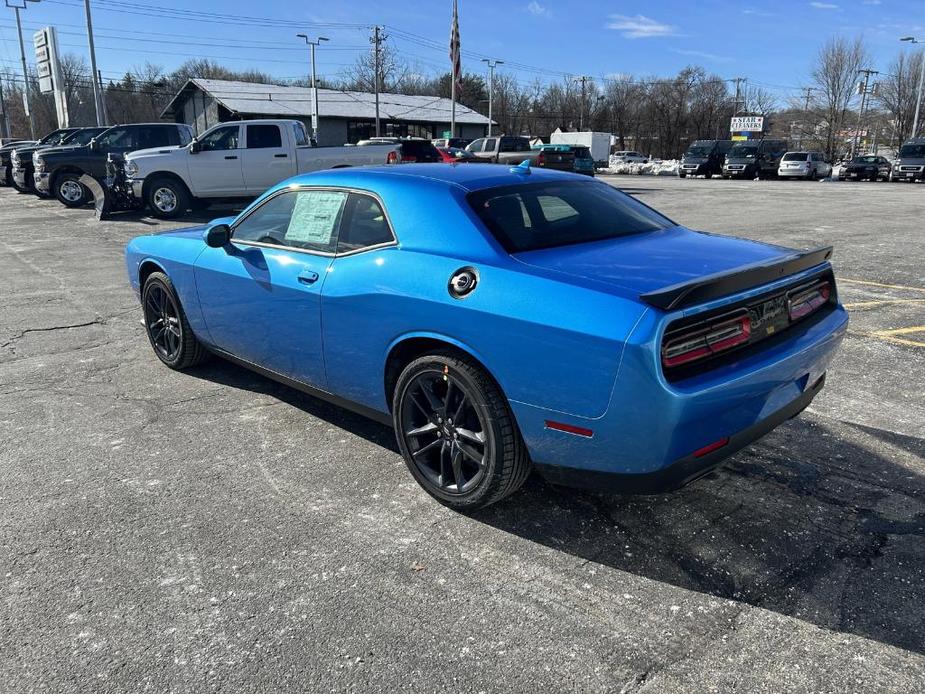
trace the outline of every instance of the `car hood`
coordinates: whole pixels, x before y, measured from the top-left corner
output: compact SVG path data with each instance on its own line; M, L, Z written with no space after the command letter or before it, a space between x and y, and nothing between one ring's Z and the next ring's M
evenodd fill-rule
M607 285L630 297L710 275L791 255L794 251L778 246L691 230L678 226L656 231L630 235L608 240L519 253L512 256L517 260L533 267Z
M46 148L40 148L43 158L46 158L54 156L58 154L65 154L80 151L89 151L88 145L65 146L58 146Z
M173 146L167 146L136 150L126 154L126 160L135 160L146 157L157 156L161 156L175 153L184 147L178 145Z
M212 225L210 224L194 226L185 228L154 232L152 235L163 237L190 238L197 238L201 239L204 232Z
M871 163L849 163L844 166L844 168L849 169L855 169L876 168L879 164Z

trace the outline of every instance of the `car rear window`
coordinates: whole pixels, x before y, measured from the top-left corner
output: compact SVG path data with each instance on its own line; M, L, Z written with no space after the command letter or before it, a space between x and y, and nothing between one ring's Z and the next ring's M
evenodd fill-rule
M499 243L510 253L515 253L552 247L596 241L666 228L675 225L671 221L629 196L604 183L571 181L507 186L469 193L468 200L470 205Z
M786 154L783 158L784 161L806 161L808 158L808 153L804 152L792 152Z
M401 142L402 155L405 157L414 157L417 162L436 162L442 160L438 151L430 141L416 140L407 140Z

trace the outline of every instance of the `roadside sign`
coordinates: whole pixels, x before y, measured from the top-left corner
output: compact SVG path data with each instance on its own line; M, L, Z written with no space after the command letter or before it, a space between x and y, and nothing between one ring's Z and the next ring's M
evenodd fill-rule
M451 138L452 136L452 131L450 130L444 130L442 133L442 137L445 138Z
M45 27L36 32L33 36L39 91L43 94L53 93L59 127L68 127L69 119L66 97L64 91L64 81L59 59L59 55L56 31L54 27Z
M764 128L764 116L736 116L731 118L730 132L763 132Z

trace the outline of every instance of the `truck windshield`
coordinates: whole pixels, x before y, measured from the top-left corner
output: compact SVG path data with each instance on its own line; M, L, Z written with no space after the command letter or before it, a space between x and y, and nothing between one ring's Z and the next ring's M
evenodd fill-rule
M707 146L690 146L685 155L685 156L692 157L709 157L712 151L712 148Z
M663 229L673 226L672 222L629 196L604 183L568 181L564 182L504 186L473 192L467 196L468 202L492 234L508 253L514 253L615 238L626 235Z
M728 155L730 159L741 158L750 159L756 157L758 149L757 146L752 145L750 146L734 146L730 151Z
M925 158L925 144L916 144L914 145L905 145L900 149L899 158L908 158L921 159Z
M61 145L80 146L88 144L92 138L102 133L105 130L101 128L89 128L74 132L63 140L62 139Z

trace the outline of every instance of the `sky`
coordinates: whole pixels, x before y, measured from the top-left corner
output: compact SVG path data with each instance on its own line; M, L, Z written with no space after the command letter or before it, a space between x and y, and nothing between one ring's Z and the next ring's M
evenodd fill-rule
M873 56L871 68L885 70L899 51L912 49L898 40L901 35L918 35L925 43L925 0L458 0L464 72L485 72L484 56L505 61L500 68L524 80L559 81L570 75L589 75L599 81L614 74L667 77L688 65L699 65L724 78L743 77L785 99L807 84L813 59L823 41L835 35L864 36ZM331 39L317 51L318 74L337 79L369 46L370 26L384 25L388 41L414 69L426 75L450 69L447 52L452 0L429 0L421 3L363 0L312 2L232 0L91 0L98 64L105 79L116 78L147 61L171 70L190 57L208 57L235 69L255 68L281 79L305 77L308 71L308 51L297 32ZM83 0L31 0L22 14L28 61L32 62L31 34L41 26L56 25L62 52L88 55ZM19 53L13 11L0 6L0 70L20 74Z

